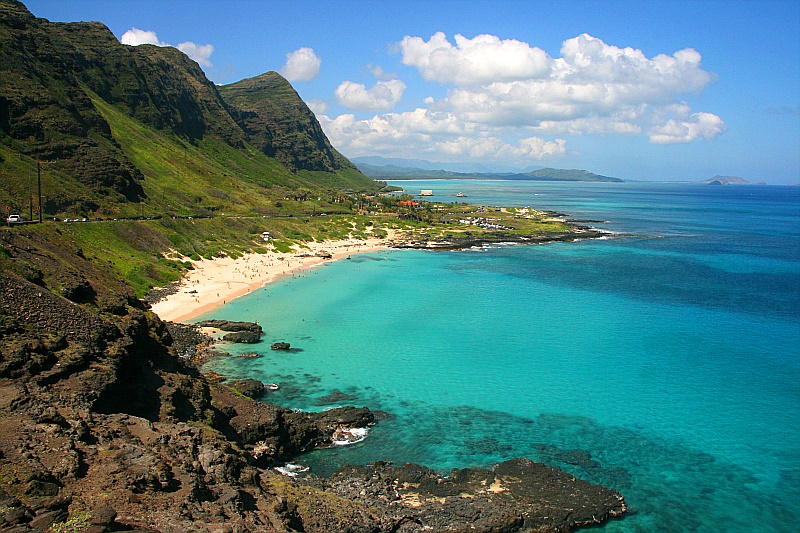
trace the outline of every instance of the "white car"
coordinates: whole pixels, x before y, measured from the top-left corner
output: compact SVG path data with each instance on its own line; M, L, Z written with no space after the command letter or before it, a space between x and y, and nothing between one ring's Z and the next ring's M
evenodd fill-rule
M12 223L19 223L23 222L23 220L21 216L17 214L11 214L13 215L9 215L7 219L7 223L11 224Z

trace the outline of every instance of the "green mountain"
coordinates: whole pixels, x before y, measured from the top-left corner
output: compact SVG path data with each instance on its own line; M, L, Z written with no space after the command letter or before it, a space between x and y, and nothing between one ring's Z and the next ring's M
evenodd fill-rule
M267 155L276 158L293 171L308 170L331 172L346 170L355 170L355 166L331 146L314 115L287 81L276 72L270 72L218 88L225 102L239 112L234 115L252 143Z
M257 213L300 188L320 196L345 190L371 192L380 188L331 147L312 113L286 81L274 72L217 89L196 63L175 48L144 45L133 47L120 44L108 28L97 22L56 23L35 17L17 0L0 0L0 168L4 185L0 190L0 201L14 211L28 211L37 162L42 164L43 209L46 215L119 216L172 214L199 215L215 212Z

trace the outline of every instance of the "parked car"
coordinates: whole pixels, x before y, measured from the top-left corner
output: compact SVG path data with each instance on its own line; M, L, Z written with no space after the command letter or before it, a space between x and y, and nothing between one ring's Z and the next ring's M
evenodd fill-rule
M23 218L20 215L16 214L12 214L7 217L7 223L11 224L12 223L19 223L23 222Z

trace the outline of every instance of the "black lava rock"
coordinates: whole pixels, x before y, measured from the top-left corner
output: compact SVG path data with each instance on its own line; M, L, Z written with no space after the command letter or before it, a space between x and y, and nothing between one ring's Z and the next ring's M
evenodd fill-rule
M260 381L253 379L245 379L226 383L230 388L249 398L258 398L264 395L265 391L265 385Z
M261 334L253 331L237 331L235 332L229 333L222 337L224 341L236 343L243 343L250 344L259 342Z

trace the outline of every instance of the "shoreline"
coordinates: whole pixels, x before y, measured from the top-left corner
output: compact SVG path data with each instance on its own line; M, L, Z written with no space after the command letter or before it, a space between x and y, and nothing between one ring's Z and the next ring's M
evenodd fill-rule
M293 252L285 253L271 251L261 254L245 254L236 259L225 257L192 261L193 267L177 284L175 291L164 296L152 304L150 310L165 321L178 322L189 321L224 305L228 302L254 291L284 276L319 265L327 261L334 261L345 258L353 254L385 250L394 247L390 237L384 238L371 237L365 240L351 239L317 242L310 242L295 246Z
M192 261L194 267L170 290L151 305L151 310L164 321L179 322L189 321L224 305L232 300L250 293L286 275L311 268L327 261L335 261L354 254L392 249L457 250L501 242L528 245L601 238L608 238L609 232L572 223L572 231L561 233L547 233L536 235L511 235L505 232L490 233L479 235L452 236L446 240L440 241L396 239L400 236L394 232L383 238L373 237L361 240L352 238L333 241L307 242L293 247L293 252L281 253L273 250L262 254L245 254L236 259L225 257Z

